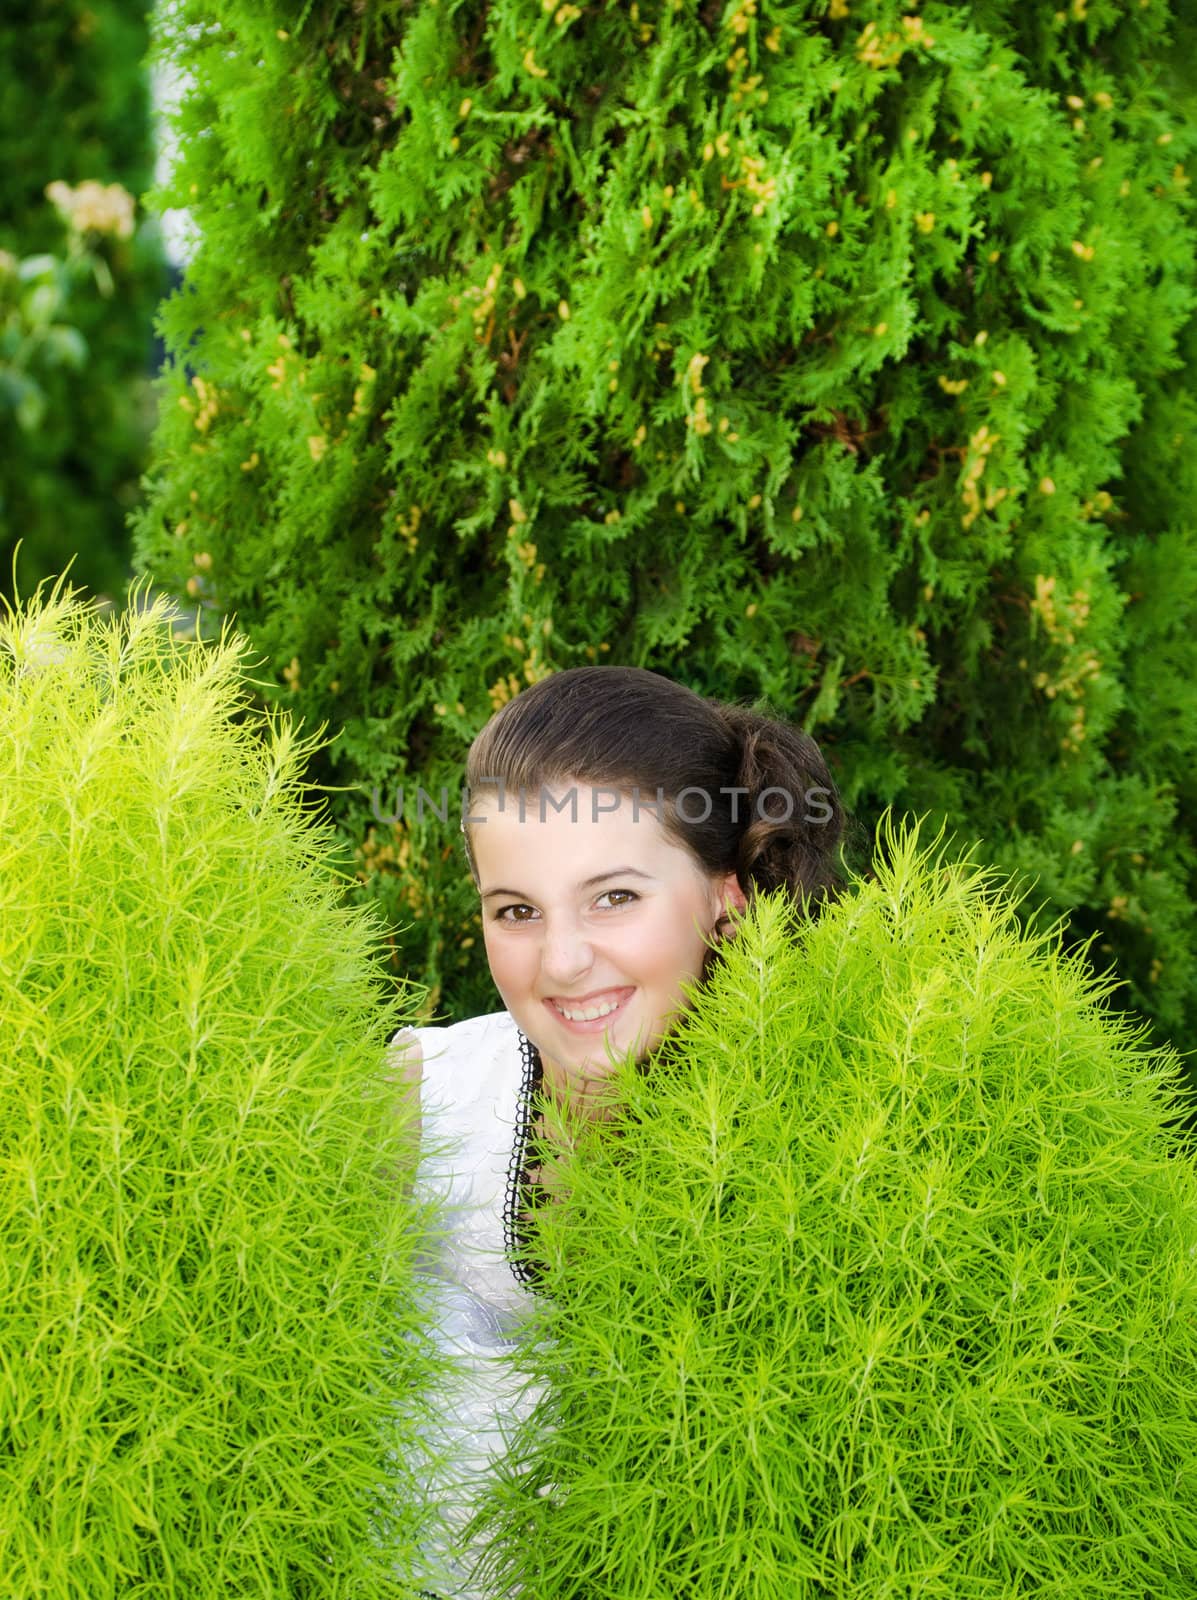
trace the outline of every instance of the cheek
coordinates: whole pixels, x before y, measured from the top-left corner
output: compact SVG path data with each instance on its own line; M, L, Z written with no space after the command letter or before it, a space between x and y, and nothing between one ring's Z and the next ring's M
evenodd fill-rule
M503 941L493 935L488 924L484 923L483 938L484 947L488 961L493 973L503 966L504 961Z
M501 987L509 986L527 977L533 963L530 943L509 936L505 937L496 927L493 932L491 925L484 924L483 938L486 955L493 979Z
M645 976L671 988L680 976L692 976L698 974L705 956L705 948L701 934L701 911L698 906L686 906L665 911L641 930L637 940L641 968Z

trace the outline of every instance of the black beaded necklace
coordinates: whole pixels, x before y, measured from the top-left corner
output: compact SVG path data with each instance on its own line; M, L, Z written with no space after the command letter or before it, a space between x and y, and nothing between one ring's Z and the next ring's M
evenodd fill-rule
M537 1208L543 1198L542 1186L530 1179L528 1158L531 1133L539 1114L543 1085L543 1065L539 1051L522 1030L518 1030L523 1067L517 1100L515 1131L505 1189L503 1223L505 1251L514 1276L522 1284L535 1288L542 1276L542 1269L527 1253L523 1229L524 1216Z

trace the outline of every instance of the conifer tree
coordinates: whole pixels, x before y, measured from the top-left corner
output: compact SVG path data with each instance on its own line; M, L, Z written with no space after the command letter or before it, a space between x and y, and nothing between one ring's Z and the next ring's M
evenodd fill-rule
M194 208L204 244L162 321L175 356L138 543L141 563L204 606L235 613L267 655L280 697L342 731L325 768L362 879L396 924L396 967L427 974L446 1005L493 1004L455 824L464 747L493 709L545 672L589 660L646 664L723 698L761 699L820 738L850 806L866 816L882 803L945 816L1007 870L1028 875L1048 917L1066 910L1099 966L1116 962L1125 999L1173 1030L1197 1016L1192 777L1197 731L1191 367L1194 227L1188 167L1194 139L1191 27L1168 0L898 5L891 0L633 0L629 5L423 0L294 8L259 0L174 0L164 45L194 76L171 197ZM442 807L413 815L417 779Z

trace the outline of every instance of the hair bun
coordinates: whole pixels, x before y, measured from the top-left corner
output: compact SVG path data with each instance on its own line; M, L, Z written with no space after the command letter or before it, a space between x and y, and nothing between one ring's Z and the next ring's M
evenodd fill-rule
M800 728L744 706L723 706L730 730L740 743L737 788L741 797L741 832L737 873L742 885L751 882L764 891L800 882L816 903L833 896L838 880L832 858L846 821L838 794L816 741Z

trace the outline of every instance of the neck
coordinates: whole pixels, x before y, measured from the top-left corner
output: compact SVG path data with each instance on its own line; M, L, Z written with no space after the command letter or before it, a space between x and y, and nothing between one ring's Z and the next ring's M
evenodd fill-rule
M602 1077L591 1077L568 1070L552 1058L541 1052L544 1092L559 1115L581 1116L588 1122L609 1120L614 1108L609 1085Z

